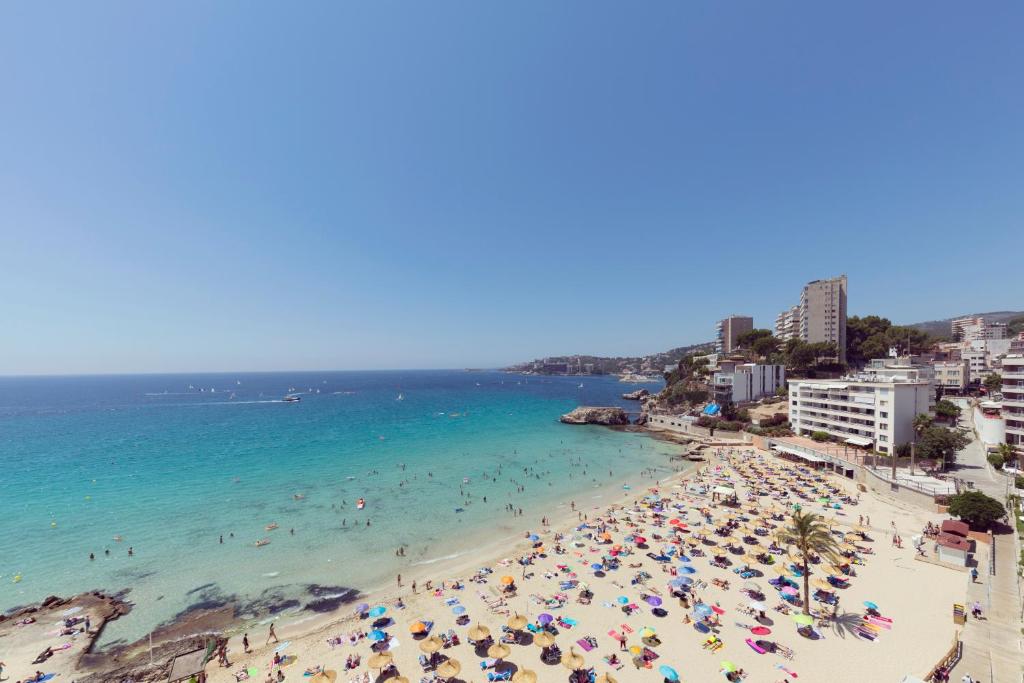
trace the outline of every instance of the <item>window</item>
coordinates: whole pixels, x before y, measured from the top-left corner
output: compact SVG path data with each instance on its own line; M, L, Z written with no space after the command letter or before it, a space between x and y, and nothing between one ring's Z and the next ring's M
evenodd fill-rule
M887 442L887 440L888 440L886 435L879 435L879 441L882 442Z
M888 418L888 413L884 411L881 411L878 415L882 418Z

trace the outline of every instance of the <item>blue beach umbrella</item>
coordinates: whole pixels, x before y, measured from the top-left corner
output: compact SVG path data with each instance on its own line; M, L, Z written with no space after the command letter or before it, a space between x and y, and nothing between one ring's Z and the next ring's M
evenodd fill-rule
M863 603L866 608L873 610L878 610L878 607L876 603L869 601L864 601Z
M369 633L368 637L374 641L380 641L385 639L386 635L383 631L379 630L374 630Z
M463 614L467 611L465 607L461 605L457 605L452 609L452 613L458 616Z
M386 612L386 608L382 606L376 606L368 612L369 616L373 617L377 617L381 616Z
M679 557L677 558L679 562L684 563L689 563L692 561L690 557L683 555L679 555Z
M685 565L677 568L677 572L684 574L693 574L697 572L697 570L691 566Z
M678 673L673 668L666 665L659 666L659 673L666 679L670 681L678 681Z
M538 541L540 537L539 536L535 534L531 534L527 539L533 542L534 542Z
M710 616L713 612L712 608L708 604L702 603L697 605L694 609L695 613L702 617Z
M628 604L629 600L629 598L625 596L620 596L615 600L619 603L617 604L623 605Z
M669 584L674 587L679 587L692 584L694 582L691 578L684 576L673 579Z
M591 569L596 570L601 570L603 569L603 565L599 563L594 563L591 565Z

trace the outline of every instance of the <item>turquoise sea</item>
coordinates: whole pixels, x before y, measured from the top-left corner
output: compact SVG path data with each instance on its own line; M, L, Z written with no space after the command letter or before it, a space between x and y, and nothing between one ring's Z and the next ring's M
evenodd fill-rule
M399 371L0 378L0 501L0 610L91 589L126 590L136 609L105 631L104 645L130 641L194 608L232 605L241 619L333 609L354 591L364 592L392 584L397 571L409 572L538 525L541 515L559 513L554 504L573 496L583 506L599 496L622 496L621 481L651 466L667 472L671 445L640 435L558 423L558 416L579 404L637 406L618 397L632 387L609 377L528 377L487 371ZM504 508L510 503L525 514L518 518ZM288 392L301 396L300 402L282 402ZM364 511L354 507L359 497L367 499ZM394 556L398 546L405 546L405 557Z

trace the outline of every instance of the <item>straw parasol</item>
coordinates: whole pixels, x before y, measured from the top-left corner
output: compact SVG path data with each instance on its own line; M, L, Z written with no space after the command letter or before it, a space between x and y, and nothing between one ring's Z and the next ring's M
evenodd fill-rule
M409 683L408 678L403 676L397 676L390 679L390 683Z
M581 669L584 665L584 660L582 656L576 653L572 647L569 652L563 654L561 661L562 665L571 670L576 670Z
M516 631L520 630L524 628L528 622L527 618L517 613L509 619L507 623L508 627Z
M313 675L310 679L310 683L334 683L337 677L337 672L333 670L323 670Z
M618 683L616 679L609 674L607 672L596 677L595 683Z
M393 657L390 652L378 652L369 657L367 664L370 668L377 669L382 669L391 664Z
M484 640L490 636L490 630L485 626L478 624L469 629L467 634L469 639L473 641L480 641Z
M448 659L436 668L436 673L441 677L446 679L455 677L461 670L461 665L456 659Z
M545 631L538 634L533 638L533 643L543 648L547 648L554 644L555 640L551 634Z
M492 645L487 649L487 656L495 659L502 659L507 658L511 651L509 647L503 643L498 642Z
M519 669L512 677L512 683L536 683L537 679L537 675L534 671L526 669Z
M440 650L443 646L442 640L435 635L420 642L419 647L421 651L428 654L432 654Z

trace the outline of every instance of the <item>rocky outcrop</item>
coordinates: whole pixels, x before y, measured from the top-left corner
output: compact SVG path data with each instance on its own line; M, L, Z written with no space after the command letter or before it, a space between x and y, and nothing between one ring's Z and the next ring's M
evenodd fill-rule
M628 400L641 400L651 394L646 388L642 388L635 391L622 394L622 398Z
M599 407L581 406L566 414L561 416L560 421L569 424L627 425L629 424L629 419L625 411L618 407Z
M634 424L636 425L643 426L648 423L649 417L647 412L642 412L636 420Z

